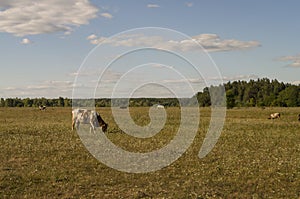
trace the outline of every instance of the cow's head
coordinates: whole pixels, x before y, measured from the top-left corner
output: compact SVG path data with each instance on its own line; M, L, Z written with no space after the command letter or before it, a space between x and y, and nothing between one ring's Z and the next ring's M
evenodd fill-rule
M107 131L108 125L109 124L104 123L102 126L101 124L102 130L104 133Z

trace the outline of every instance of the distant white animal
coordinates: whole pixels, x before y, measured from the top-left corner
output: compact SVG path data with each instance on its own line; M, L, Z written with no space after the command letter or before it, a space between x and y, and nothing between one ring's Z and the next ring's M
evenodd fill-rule
M90 132L93 130L95 134L95 127L101 127L103 132L106 132L107 130L108 124L104 122L104 121L101 117L96 111L85 109L74 109L72 112L72 130L76 129L79 129L79 125L82 124L90 124Z
M46 110L46 106L39 106L39 110Z
M157 105L158 110L159 109L163 109L165 107L162 105Z
M280 113L274 113L270 114L270 115L268 119L275 119L280 118Z

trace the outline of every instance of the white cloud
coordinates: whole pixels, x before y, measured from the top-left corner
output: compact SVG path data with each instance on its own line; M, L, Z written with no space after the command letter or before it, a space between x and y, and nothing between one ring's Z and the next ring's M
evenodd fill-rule
M150 8L159 8L160 6L156 4L148 4L147 7Z
M244 80L256 79L260 78L256 75L250 74L252 75L239 75L228 77L224 76L223 79L223 81L227 82L228 81Z
M90 73L74 73L70 75L80 76L77 82L69 81L45 81L35 84L13 87L0 88L0 92L3 97L44 97L55 98L59 96L67 97L71 98L73 89L75 88L76 92L75 96L86 97L94 97L90 94L96 94L96 97L110 97L117 82L121 79L122 75L121 73L115 71L107 70L99 83L99 77L95 77ZM205 79L188 77L187 79L172 77L171 76L166 79L153 80L154 84L149 84L148 89L138 89L137 96L160 97L172 97L166 89L161 89L162 92L158 92L154 89L155 85L160 85L161 88L171 88L181 97L189 97L193 95L192 90L187 89L187 83L191 84L195 93L202 90L205 87L211 85L215 85L215 81L220 79L217 77L209 77ZM122 97L127 96L131 92L133 88L140 88L136 85L143 85L144 79L145 77L138 78L137 74L133 74L134 78L127 78L124 84L119 85L121 92L116 95ZM224 82L238 80L258 79L257 75L236 75L238 76L227 77L223 77ZM296 81L292 84L299 84L300 81ZM98 85L96 93L95 91L96 85Z
M228 51L245 49L260 46L260 43L256 41L242 41L234 39L224 40L221 39L218 35L214 34L201 34L192 37L194 41L195 41L204 47L207 51L211 52L220 51ZM185 46L186 45L190 42L192 42L190 40L180 41L184 44L186 42Z
M109 44L113 46L125 46L129 47L136 46L153 46L154 43L159 42L163 42L163 40L161 37L157 36L152 36L150 37L139 34L135 34L133 35L122 35L114 37L115 38L98 37L94 39L90 40L90 44L91 43L96 45L101 43L105 44Z
M2 0L0 3L0 32L5 32L13 34L17 36L33 35L38 34L57 32L64 32L69 33L76 27L89 23L89 21L97 16L98 9L89 2L89 0L66 0L62 1L58 0L54 0L50 1L46 0Z
M289 66L294 67L300 67L300 61L298 61L300 60L296 61L290 64Z
M240 75L232 76L226 77L228 76L223 76L221 80L220 78L221 77L208 77L204 79L195 78L181 79L167 79L162 82L171 83L181 83L185 82L194 83L205 83L205 81L211 82L216 81L222 80L222 81L226 82L230 81L245 80L255 79L260 78L256 75L252 75L254 74L250 75ZM206 86L208 86L207 84Z
M89 36L88 35L87 40L89 40L91 44L98 45L99 44L105 40L107 39L103 37L98 37L97 35L93 34Z
M43 89L62 88L66 89L68 88L72 88L73 84L73 82L71 81L45 81L40 84L36 85L32 85L25 87L28 89L37 89L35 90Z
M140 35L123 35L112 38L108 38L102 37L91 39L89 42L96 45L100 43L110 44L113 46L125 46L129 47L136 46L143 46L152 47L160 49L172 50L191 51L198 50L200 46L196 44L201 44L203 48L209 52L226 51L239 50L251 48L260 46L260 43L256 41L243 41L232 39L226 40L222 40L218 35L214 34L203 34L197 35L193 37L189 40L181 40L177 41L173 40L165 40L159 36L147 36L139 34Z
M69 73L68 76L76 77L79 76L94 76L94 73L90 72L71 72L73 73Z
M33 42L27 38L23 38L21 42L19 43L27 45L25 44L31 44Z
M204 79L194 78L189 78L187 79L167 79L162 82L167 83L198 83L196 84L200 83L204 83L205 82Z
M294 81L290 84L296 85L300 85L300 80L296 81Z
M7 97L47 97L52 98L60 96L71 97L73 86L73 82L71 81L46 81L35 84L25 86L15 87L8 87L3 89L4 93Z
M91 44L98 45L100 42L101 44L102 39L94 39L90 41Z
M97 36L94 34L92 34L88 36L87 39L88 40L92 40L97 39Z
M193 5L193 3L191 2L187 2L185 5L188 7L192 7Z
M291 62L291 63L287 65L289 67L300 68L300 54L293 56L284 56L277 59L278 61Z
M166 68L173 69L174 67L173 66L165 65L157 63L151 64L152 67L157 68Z
M101 13L100 15L103 17L110 19L114 18L113 17L111 14L106 12L107 13Z

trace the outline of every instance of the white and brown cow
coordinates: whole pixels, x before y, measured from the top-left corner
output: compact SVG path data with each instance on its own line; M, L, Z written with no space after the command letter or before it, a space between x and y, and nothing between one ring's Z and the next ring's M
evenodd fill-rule
M46 110L46 106L41 105L40 107L39 105L39 110L44 111Z
M97 112L93 110L83 109L76 109L72 110L72 130L76 129L74 128L78 129L80 124L90 124L90 133L93 128L94 133L95 131L95 127L101 127L103 132L106 132L107 130L108 124L104 122L104 121L101 117Z
M270 114L270 115L268 119L275 119L280 118L280 113L274 113Z

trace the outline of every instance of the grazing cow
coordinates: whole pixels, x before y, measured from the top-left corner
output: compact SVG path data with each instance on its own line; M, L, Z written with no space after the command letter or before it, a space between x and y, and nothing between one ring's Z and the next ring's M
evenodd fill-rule
M107 130L108 124L104 122L104 121L101 117L96 111L85 109L74 109L72 112L72 130L74 130L76 124L76 129L78 129L80 124L90 124L90 133L93 128L94 133L95 131L95 127L101 127L103 132L106 132Z
M46 106L39 106L39 110L44 111L46 110Z
M270 114L270 115L268 119L275 119L280 118L280 113L274 113Z
M157 107L157 109L164 109L164 106L159 104L155 107Z

